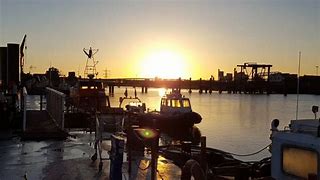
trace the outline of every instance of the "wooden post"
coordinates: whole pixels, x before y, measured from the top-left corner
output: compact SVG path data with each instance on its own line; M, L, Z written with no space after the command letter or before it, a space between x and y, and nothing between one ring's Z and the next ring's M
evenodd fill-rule
M189 80L189 91L187 92L192 93L192 82L190 77Z
M267 77L267 93L269 96L270 92L270 78L269 80L270 72L270 66L268 66L268 70L267 74L268 72Z
M152 143L151 158L151 180L157 180L157 167L158 155L159 139L159 132L157 129L157 136Z
M202 78L200 78L199 83L199 92L201 95L203 90L202 89Z

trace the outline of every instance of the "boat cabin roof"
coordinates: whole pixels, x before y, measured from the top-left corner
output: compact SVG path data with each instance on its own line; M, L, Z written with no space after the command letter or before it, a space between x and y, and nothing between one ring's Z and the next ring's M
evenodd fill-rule
M174 93L167 94L163 97L161 99L161 103L160 112L165 113L169 112L170 113L174 113L179 112L183 113L192 111L191 106L190 99L183 96L179 93L173 92Z
M103 89L103 83L101 81L91 80L83 80L79 81L79 88L82 89Z

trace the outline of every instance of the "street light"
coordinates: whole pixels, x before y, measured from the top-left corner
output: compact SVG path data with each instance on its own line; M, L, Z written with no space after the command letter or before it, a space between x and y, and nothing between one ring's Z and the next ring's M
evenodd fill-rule
M318 70L319 66L318 65L314 66L316 67L316 76L318 76Z

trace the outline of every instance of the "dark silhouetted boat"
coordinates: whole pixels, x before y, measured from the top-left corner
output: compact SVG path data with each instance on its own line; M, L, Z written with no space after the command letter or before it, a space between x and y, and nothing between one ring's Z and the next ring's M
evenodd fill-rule
M178 90L174 90L170 93L165 95L161 99L160 111L154 111L142 114L138 117L140 127L147 127L160 129L161 131L168 132L172 131L174 132L178 130L188 130L188 131L192 130L193 126L201 122L202 118L198 113L192 111L190 100L182 95Z

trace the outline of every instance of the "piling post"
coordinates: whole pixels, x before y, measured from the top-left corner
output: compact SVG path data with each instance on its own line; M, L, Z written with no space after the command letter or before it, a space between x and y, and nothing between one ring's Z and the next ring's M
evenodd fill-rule
M200 78L199 83L199 92L201 95L203 90L202 89L202 78Z
M209 92L211 95L212 91L212 88L213 76L210 77L209 86Z
M144 79L142 82L142 93L147 93L148 91L149 79Z
M268 70L267 74L268 72L267 77L267 93L269 96L270 92L270 77L269 79L270 73L270 66L269 65Z
M157 134L155 139L152 142L151 159L151 180L157 180L157 166L158 156L159 140L159 132L160 131L156 130L157 131L156 135Z
M242 85L243 81L243 68L241 65L240 72L240 77L239 90L239 94L241 94L243 89L243 83Z
M191 95L192 91L192 85L191 76L189 79L189 91L188 91Z
M179 77L178 82L178 88L179 94L181 91L181 84L182 82L181 77Z
M283 83L283 90L282 88L283 92L283 95L286 96L287 96L287 87L288 83L287 85L287 80L288 79L284 78Z
M200 162L201 166L204 172L208 171L207 170L206 153L206 136L201 136L200 143L201 141L201 150L200 159L201 157ZM206 177L206 174L205 175Z

